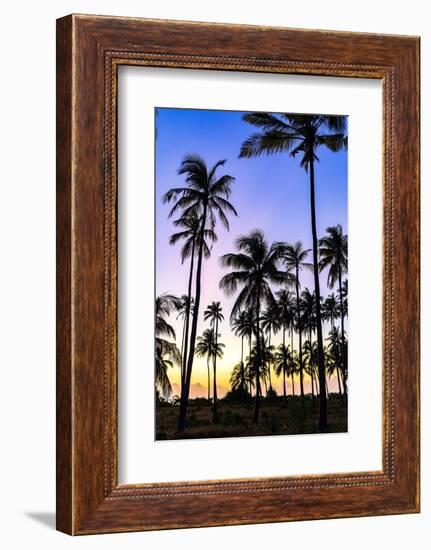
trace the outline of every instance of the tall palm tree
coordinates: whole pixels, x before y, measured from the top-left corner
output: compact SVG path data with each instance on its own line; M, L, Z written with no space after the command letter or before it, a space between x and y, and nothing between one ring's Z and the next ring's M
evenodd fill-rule
M249 235L240 236L235 242L238 253L226 254L219 259L223 267L233 268L233 271L227 274L221 279L219 285L229 296L237 291L238 286L242 287L237 297L230 316L234 319L242 308L253 308L256 316L256 354L257 362L255 366L256 370L256 395L253 422L257 424L259 417L259 402L261 393L260 380L260 370L263 366L261 359L260 317L262 305L271 306L275 305L275 300L270 283L278 285L287 284L291 279L289 274L279 269L279 263L283 249L280 243L274 243L269 246L262 231L255 229Z
M199 357L206 357L207 359L208 392L208 402L210 402L210 360L214 360L214 357L223 357L223 352L224 344L220 343L216 343L213 329L206 329L201 336L198 337L195 349L195 355Z
M214 336L215 350L219 349L217 346L218 340L218 326L224 319L220 302L215 302L213 301L207 308L204 313L204 320L210 321ZM217 357L217 353L214 353L213 360L213 421L216 422L217 420L217 392L216 377Z
M235 178L227 174L220 177L216 175L217 169L225 164L226 160L220 160L209 170L201 156L189 155L184 158L178 171L178 175L185 175L186 186L170 189L163 197L163 203L175 202L169 214L170 217L181 211L182 217L197 214L200 219L200 227L196 245L197 249L197 265L196 269L194 307L191 326L190 343L184 378L184 382L181 393L180 408L178 424L178 431L184 431L186 423L186 417L189 397L191 376L193 367L201 294L201 283L202 263L204 255L205 233L207 229L214 230L217 218L228 231L229 227L228 214L237 215L236 210L229 201L232 184Z
M281 327L280 316L279 318L280 313L279 311L277 302L262 313L261 318L262 330L267 333L268 337L268 348L271 349L271 334L277 334ZM272 385L271 374L271 367L268 372L269 376L269 386L271 390L273 389Z
M183 329L182 363L181 374L181 388L183 387L188 351L191 308L193 303L192 290L192 284L194 268L194 262L198 247L198 241L201 230L201 219L197 211L192 211L186 215L183 215L172 223L180 230L170 236L169 243L173 245L180 241L184 241L181 251L181 264L190 257L190 265L188 281L187 295L184 301L185 309L183 313L184 322ZM212 244L217 238L213 228L205 228L203 234L203 254L205 258L209 257Z
M314 163L318 160L317 151L321 146L336 152L347 146L347 137L345 137L346 123L346 117L342 116L320 115L301 115L284 113L279 115L261 112L244 114L243 119L259 129L243 142L240 152L240 157L250 158L264 154L283 153L289 153L291 157L300 156L300 165L309 175L311 225L313 248L313 268L315 289L317 300L317 309L316 313L317 321L318 365L320 383L324 384L325 374L322 327L320 309L320 289L318 255L318 245L315 198L315 170ZM327 428L327 408L325 392L321 392L319 414L319 429L324 432Z
M302 342L302 334L303 330L301 320L300 297L299 288L300 290L300 272L305 267L309 269L312 265L306 262L307 257L310 251L309 249L304 249L302 243L299 241L293 244L287 244L285 249L284 260L284 264L289 271L293 271L295 279L296 303L296 321L298 336L299 367L300 381L300 389L301 397L304 398L303 373Z
M346 362L344 316L344 307L342 278L344 273L347 273L348 267L348 240L347 235L343 234L342 226L339 224L335 225L326 229L327 234L320 240L319 245L320 260L319 265L321 271L328 267L328 285L331 289L338 283L338 292L340 303L341 335L342 361L342 371L346 375Z

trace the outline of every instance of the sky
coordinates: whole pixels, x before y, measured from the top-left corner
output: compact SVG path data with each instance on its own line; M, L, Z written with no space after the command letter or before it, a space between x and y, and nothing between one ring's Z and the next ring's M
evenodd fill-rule
M234 243L237 237L258 228L263 230L268 242L279 241L295 242L300 240L307 249L312 249L309 186L309 177L297 160L285 153L246 159L238 159L241 143L257 129L242 119L243 112L233 111L157 108L155 112L156 140L155 160L156 164L156 295L168 293L180 296L187 293L189 260L182 265L180 256L181 242L171 247L168 237L177 230L168 217L171 205L162 203L161 197L171 188L184 185L184 175L178 175L177 171L185 154L198 154L210 167L219 160L226 159L225 165L218 169L217 176L228 174L235 178L230 199L238 213L238 217L229 217L230 232L218 222L216 229L218 240L213 246L210 258L203 262L201 303L198 328L198 336L209 326L203 319L203 312L212 301L221 301L225 319L219 329L219 341L225 344L224 357L217 360L217 381L219 397L229 391L229 377L234 366L241 359L241 341L230 332L229 318L236 296L226 296L217 284L228 270L220 266L219 259L223 254L236 251ZM347 151L333 152L321 147L318 151L319 162L315 164L316 217L318 238L323 236L327 227L339 224L347 231ZM195 358L191 383L191 397L207 396L207 376L206 359ZM312 271L303 270L300 276L302 289L314 290ZM179 393L179 367L168 371L175 395ZM175 329L179 348L182 334L182 323L172 314L169 321ZM320 274L321 293L323 297L335 291L327 288L327 271ZM282 382L272 377L278 394L282 392ZM270 342L276 345L281 342L281 332ZM330 388L336 391L333 378Z

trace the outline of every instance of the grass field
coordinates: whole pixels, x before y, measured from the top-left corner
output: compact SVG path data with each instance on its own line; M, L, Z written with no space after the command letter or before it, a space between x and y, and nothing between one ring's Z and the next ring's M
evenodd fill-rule
M212 408L206 399L198 399L190 400L187 415L187 426L185 432L181 434L177 433L179 406L166 403L158 404L156 408L156 440L204 438L258 436L267 435L278 435L318 433L318 399L313 400L310 394L304 398L305 405L302 413L301 398L289 396L286 401L282 396L270 400L263 398L260 405L260 418L257 426L252 423L254 408L254 401L245 402L235 402L224 399L218 400L218 422L214 423L212 417ZM328 406L328 432L347 432L347 411L338 394L331 394L327 402Z

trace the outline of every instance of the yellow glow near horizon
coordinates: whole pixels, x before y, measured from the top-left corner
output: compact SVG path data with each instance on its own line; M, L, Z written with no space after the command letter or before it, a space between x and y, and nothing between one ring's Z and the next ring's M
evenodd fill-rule
M230 379L231 373L235 365L241 361L241 339L232 334L227 323L221 330L220 342L225 344L224 353L223 358L217 360L217 389L218 397L223 397L230 389ZM208 384L207 359L203 358L195 357L192 372L190 397L206 397ZM175 367L169 370L168 375L173 387L173 395L178 395L180 386L180 369ZM271 371L272 383L279 395L283 395L283 376L277 377L273 371ZM336 374L334 374L328 382L329 392L338 392L338 386ZM311 379L304 371L304 391L307 393L311 392ZM213 369L212 360L210 360L210 395L213 396ZM294 378L295 394L299 394L300 380L299 374L295 374ZM282 338L279 332L275 337L273 336L271 343L277 346L282 342ZM286 387L288 395L292 393L291 376L286 381ZM249 352L248 340L244 339L244 360ZM290 344L290 338L286 336L286 344ZM296 347L297 336L294 337L294 347Z

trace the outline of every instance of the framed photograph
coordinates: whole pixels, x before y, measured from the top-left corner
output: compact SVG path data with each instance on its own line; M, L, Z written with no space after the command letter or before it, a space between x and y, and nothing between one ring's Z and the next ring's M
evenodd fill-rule
M57 21L57 528L70 535L419 512L419 39L414 37L123 18L71 15Z

